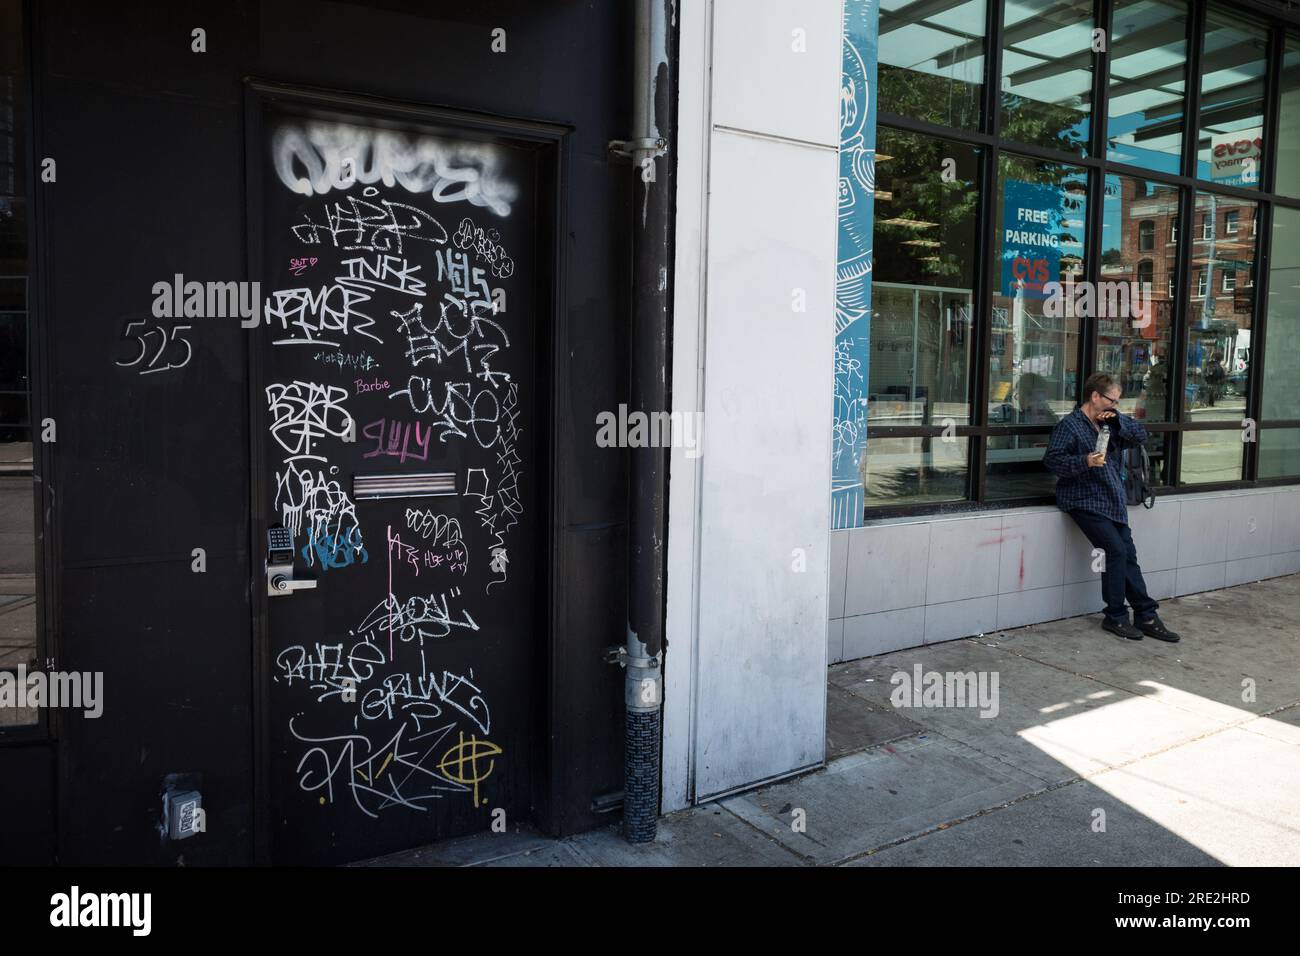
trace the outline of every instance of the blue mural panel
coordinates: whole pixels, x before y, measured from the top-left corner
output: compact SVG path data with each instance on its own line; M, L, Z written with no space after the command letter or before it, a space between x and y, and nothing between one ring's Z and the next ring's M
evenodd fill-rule
M864 497L862 463L866 441L876 129L876 86L879 0L845 0L840 107L840 154L836 307L835 388L832 454L832 529L857 527L863 523Z

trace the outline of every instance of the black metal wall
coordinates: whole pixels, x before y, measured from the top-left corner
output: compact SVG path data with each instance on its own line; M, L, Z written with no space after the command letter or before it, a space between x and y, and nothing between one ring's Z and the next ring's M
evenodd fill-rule
M251 77L571 125L563 153L562 215L568 244L562 249L551 400L556 423L551 552L551 670L547 678L549 760L538 796L537 823L552 833L574 832L602 822L589 809L592 797L621 787L621 673L600 661L600 649L623 638L625 473L618 453L593 445L595 415L625 399L630 173L607 159L606 142L626 135L631 45L630 13L618 1L473 3L280 0L119 5L86 0L31 3L36 156L56 159L57 181L37 185L39 314L50 348L49 404L57 423L50 532L58 542L56 668L105 672L105 712L99 720L56 714L57 848L62 862L219 864L255 861L251 589L262 587L261 553L250 553L246 330L231 320L195 319L193 361L166 375L126 374L116 363L134 352L121 335L128 321L149 318L153 284L178 274L205 282L246 277L245 213L243 80ZM180 772L200 778L209 832L181 843L163 844L158 829L164 777ZM15 777L17 749L0 746L0 816L29 807L42 779ZM505 29L506 53L492 52L492 30ZM191 51L194 28L206 31L206 53ZM192 571L194 548L206 550L206 572Z

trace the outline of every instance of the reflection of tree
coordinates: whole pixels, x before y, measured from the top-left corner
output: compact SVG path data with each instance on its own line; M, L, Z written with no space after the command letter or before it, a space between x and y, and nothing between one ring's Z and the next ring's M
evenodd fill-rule
M959 500L966 497L966 474L964 466L955 466L950 469L936 469L907 465L867 474L865 487L868 504L909 504L908 499L920 496L926 500L939 499Z
M969 288L975 259L975 214L978 202L976 153L973 149L930 137L882 128L877 148L878 161L875 260L875 276L882 281L922 282ZM1022 98L1004 97L1004 105L1019 104L1007 114L1004 135L1013 140L1071 149L1078 136L1071 131L1082 115L1069 107L1035 103ZM930 116L935 103L948 102L955 82L943 77L914 71L894 70L881 75L880 109L906 116ZM1027 182L1057 186L1077 180L1079 171L1067 166L1002 153L1003 176ZM912 228L884 223L891 218L938 224L931 228ZM940 245L904 245L915 240L934 241ZM945 159L953 173L944 182Z
M877 174L876 239L874 245L874 275L881 281L924 282L970 288L974 261L975 215L979 202L973 149L924 136L882 129L876 152L889 158L879 160ZM918 228L887 224L887 219L902 219L938 225ZM954 174L951 182L944 182L945 161ZM917 240L938 245L904 245Z
M882 63L878 66L878 104L880 110L903 116L927 120L940 125L969 129L977 128L980 111L980 86L939 75L897 67Z
M1023 97L1005 93L1002 97L1003 120L1002 125L1002 137L1009 140L1071 152L1077 151L1086 145L1086 132L1082 132L1076 127L1088 125L1089 115L1070 106L1043 103Z
M1082 196L1085 182L1083 169L1060 163L1030 158L1003 152L1000 156L1002 176L1006 179L1013 179L1025 182L1053 186L1062 186L1074 184Z
M898 115L928 120L937 124L974 130L978 125L980 106L979 85L921 71L898 68L882 63L879 67L878 105L881 111ZM1002 135L1006 140L1074 152L1086 145L1086 130L1089 114L1071 106L1041 102L1003 92L1001 107L1003 111Z

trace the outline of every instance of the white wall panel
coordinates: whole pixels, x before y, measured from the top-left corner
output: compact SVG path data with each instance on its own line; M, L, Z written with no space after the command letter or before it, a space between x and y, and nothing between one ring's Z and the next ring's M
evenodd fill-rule
M830 429L832 407L837 153L833 150L715 130L711 144L705 352L705 412L700 514L696 760L696 798L703 798L823 761L827 658ZM792 308L796 288L807 298L804 312ZM803 552L803 570L794 570L796 548Z
M1095 613L1103 609L1099 574L1093 567L1092 546L1069 517L1050 506L1016 509L997 514L975 512L959 517L889 519L848 531L830 532L830 540L849 535L844 601L843 659L964 637L981 632ZM1217 492L1159 498L1153 510L1130 506L1130 522L1149 593L1158 600L1300 571L1300 492L1286 488ZM993 577L984 556L1000 541L997 599L976 594L991 591ZM928 542L929 567L917 572L914 553ZM877 636L877 619L892 625L887 643ZM924 609L924 631L910 612Z
M714 33L713 120L714 124L835 147L839 147L839 92L841 67L842 7L839 0L716 0L714 7Z

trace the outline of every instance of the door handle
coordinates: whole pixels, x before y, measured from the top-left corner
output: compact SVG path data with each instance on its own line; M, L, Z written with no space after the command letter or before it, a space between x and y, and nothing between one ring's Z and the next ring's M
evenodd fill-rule
M317 581L308 579L294 580L292 566L274 565L268 567L267 573L268 583L268 596L286 596L298 590L313 589L317 587Z
M290 530L277 525L267 529L268 547L266 564L267 592L269 596L287 596L298 590L314 589L318 585L315 579L303 579L295 580L293 562L293 536Z

